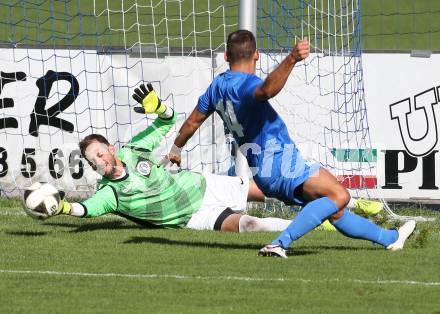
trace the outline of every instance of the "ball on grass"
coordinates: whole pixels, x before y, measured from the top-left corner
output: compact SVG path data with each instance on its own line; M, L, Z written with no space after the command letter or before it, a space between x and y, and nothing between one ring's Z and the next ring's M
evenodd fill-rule
M36 182L33 184L24 191L23 199L26 213L33 218L40 219L45 219L54 214L58 208L60 201L60 195L57 189L52 185L48 183L40 182Z

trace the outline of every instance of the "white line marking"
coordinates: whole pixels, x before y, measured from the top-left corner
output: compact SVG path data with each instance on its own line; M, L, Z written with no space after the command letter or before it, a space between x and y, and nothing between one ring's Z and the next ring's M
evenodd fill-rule
M60 276L94 277L107 277L130 278L153 279L167 279L190 280L203 280L210 281L214 280L237 281L247 281L251 282L270 281L280 282L291 281L297 281L305 283L339 282L366 284L387 285L391 284L398 285L436 286L440 286L440 282L430 282L407 280L370 280L348 279L339 279L337 278L325 280L315 280L299 278L272 278L250 277L226 276L194 276L165 274L135 274L113 273L97 273L75 272L71 272L27 270L22 270L0 269L0 273L21 274L51 275Z

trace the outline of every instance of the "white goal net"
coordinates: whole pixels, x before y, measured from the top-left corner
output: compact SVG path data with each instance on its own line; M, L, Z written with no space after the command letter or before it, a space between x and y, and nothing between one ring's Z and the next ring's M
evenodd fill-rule
M111 143L119 147L152 122L153 116L147 118L133 111L134 101L131 97L134 88L144 81L151 81L161 98L179 114L177 125L165 140L157 155L164 154L172 143L177 131L213 78L227 68L223 58L227 35L238 28L238 1L143 0L95 1L87 3L76 1L49 1L42 5L26 0L18 11L14 3L0 5L1 25L5 32L1 35L0 136L0 191L2 195L10 195L35 181L48 181L67 191L92 190L97 177L80 156L77 146L78 141L90 133L99 133L107 137ZM257 39L261 55L257 74L263 77L275 67L300 37L308 36L312 49L311 57L296 67L285 88L272 102L284 119L293 137L307 158L321 163L332 171L355 194L361 194L375 186L376 151L371 149L363 87L360 38L359 1L340 0L332 1L268 1L257 1ZM231 173L234 162L228 137L220 119L215 114L186 146L183 155L183 168L220 173Z

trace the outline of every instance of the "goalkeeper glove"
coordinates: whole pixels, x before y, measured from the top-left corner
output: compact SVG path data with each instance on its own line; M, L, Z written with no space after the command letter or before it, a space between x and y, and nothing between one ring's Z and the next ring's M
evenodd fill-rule
M162 103L160 99L152 87L151 83L147 83L147 89L144 84L141 84L138 89L137 87L134 91L133 97L136 101L142 105L142 107L135 107L134 110L139 113L149 114L152 113L163 114L166 110L166 105Z
M71 211L71 204L64 199L65 195L64 191L59 191L60 200L58 206L57 210L54 215L63 214L69 215Z

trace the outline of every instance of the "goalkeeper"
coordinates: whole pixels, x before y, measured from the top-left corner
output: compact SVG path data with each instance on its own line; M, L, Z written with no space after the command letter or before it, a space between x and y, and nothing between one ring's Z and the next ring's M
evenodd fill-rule
M153 151L175 123L176 119L173 109L161 102L150 83L147 89L143 84L136 90L133 98L143 106L134 108L136 112L158 114L158 118L146 129L137 135L119 151L102 136L97 134L92 134L84 138L79 144L81 152L93 169L103 176L94 195L82 202L70 203L62 199L56 211L47 210L47 214L27 211L31 216L44 219L57 214L65 214L80 217L95 217L110 213L116 214L147 227L184 228L240 232L255 231L282 231L289 225L290 221L277 218L258 218L242 214L246 207L247 201L264 201L264 196L255 183L247 178L222 176L210 174L203 174L187 171L172 174L163 167L157 164L153 156Z

